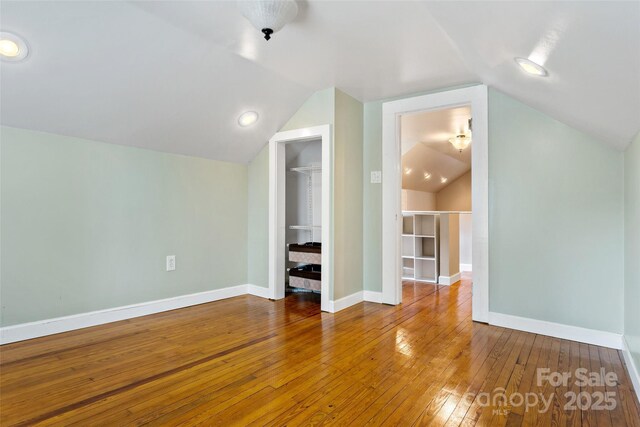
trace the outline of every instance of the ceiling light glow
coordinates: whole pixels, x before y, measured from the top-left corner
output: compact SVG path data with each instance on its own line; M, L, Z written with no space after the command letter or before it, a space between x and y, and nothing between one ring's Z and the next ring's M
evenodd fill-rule
M449 141L453 146L455 149L459 150L460 153L465 149L471 144L472 140L470 132L467 133L469 134L461 134L457 135L453 138L450 138Z
M6 32L0 32L0 58L6 62L17 62L26 58L29 51L26 42L18 36L14 34Z
M238 119L238 123L241 127L245 127L249 126L253 124L257 121L259 117L257 112L253 111L247 111L240 115Z
M535 63L539 65L544 66L550 56L556 48L558 44L567 32L568 22L565 16L558 15L550 19L546 24L547 28L531 53L527 58Z
M0 54L7 57L14 57L18 55L20 51L19 46L13 40L3 39L0 42Z
M410 175L412 171L412 169L410 168L405 168L405 173L406 175Z
M430 173L426 172L424 174L424 178L425 180L429 180L430 179L432 175Z
M445 177L441 177L441 180L440 178L441 183L445 183L449 180Z
M546 69L540 65L526 58L517 57L513 59L519 65L522 70L531 75L541 77L545 77L549 74Z

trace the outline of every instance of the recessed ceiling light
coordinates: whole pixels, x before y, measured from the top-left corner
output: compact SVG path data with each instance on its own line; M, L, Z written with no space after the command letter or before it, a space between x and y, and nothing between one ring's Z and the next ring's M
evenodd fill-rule
M405 168L405 173L406 175L410 175L412 171L412 169L410 168Z
M536 76L543 77L547 77L548 73L546 69L540 65L526 58L517 57L513 59L520 67L520 68L529 74Z
M238 124L242 127L246 127L251 125L255 123L258 119L258 113L254 111L247 111L239 116L238 120Z
M445 177L441 177L440 181L442 182L440 183L446 183L448 179Z
M431 178L431 174L427 172L424 173L424 178L425 180L429 180Z
M17 62L26 58L29 52L27 44L22 38L14 34L6 32L0 32L0 57L3 61L10 62Z

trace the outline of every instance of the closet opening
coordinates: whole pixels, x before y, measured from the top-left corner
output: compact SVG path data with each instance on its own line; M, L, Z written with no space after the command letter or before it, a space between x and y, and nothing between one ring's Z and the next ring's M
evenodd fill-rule
M281 299L288 295L299 297L307 301L318 301L322 311L331 311L330 300L332 289L332 261L333 245L331 233L332 223L330 207L332 167L332 142L330 124L277 133L269 142L269 294L271 299Z
M286 222L285 233L286 237L285 272L285 294L296 293L307 293L318 294L317 302L321 293L322 263L321 257L322 251L322 196L322 143L320 139L290 143L285 146L286 168L285 196ZM314 301L312 297L308 300Z

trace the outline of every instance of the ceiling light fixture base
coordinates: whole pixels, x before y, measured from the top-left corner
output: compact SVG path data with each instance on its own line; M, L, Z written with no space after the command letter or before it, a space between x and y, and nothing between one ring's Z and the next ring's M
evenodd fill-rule
M295 0L238 0L238 6L242 14L253 26L264 34L265 40L270 40L273 34L277 32L294 19L298 12L298 6Z
M270 40L271 36L274 32L272 29L268 28L264 28L261 30L264 35L265 40Z

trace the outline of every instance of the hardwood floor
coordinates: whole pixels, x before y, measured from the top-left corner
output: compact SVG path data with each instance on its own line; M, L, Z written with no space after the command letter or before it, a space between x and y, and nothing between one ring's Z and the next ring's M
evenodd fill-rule
M619 351L471 322L471 287L468 280L450 287L405 283L402 306L394 307L364 302L334 315L319 312L319 296L301 293L276 302L245 296L4 346L0 350L0 424L5 425L274 425L470 425L493 426L543 425L640 426L640 410ZM577 367L616 373L618 380L612 385L577 386L574 380L554 388L548 381L538 384L536 368L548 368L554 372L574 372ZM564 394L585 392L584 399L606 392L614 393L616 405L613 410L564 409L571 399ZM513 395L533 400L532 392L552 400L547 412L542 401L527 410ZM503 388L514 406L485 406L489 391L494 398Z

